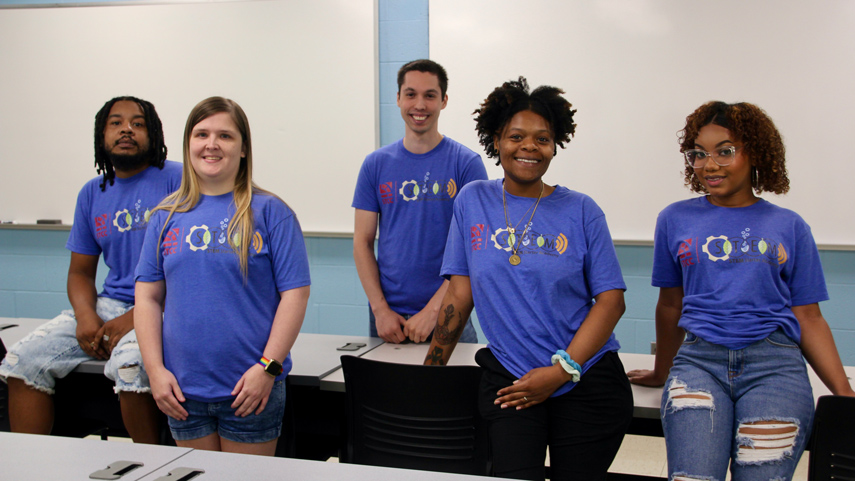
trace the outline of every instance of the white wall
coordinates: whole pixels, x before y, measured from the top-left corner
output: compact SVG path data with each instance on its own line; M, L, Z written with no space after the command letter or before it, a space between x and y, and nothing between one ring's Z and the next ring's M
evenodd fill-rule
M550 84L564 89L577 110L577 136L553 161L545 179L591 195L605 211L615 240L652 240L656 214L669 203L694 195L682 186L683 163L675 134L684 126L685 117L707 100L751 101L767 111L784 136L792 190L787 196L763 195L773 202L798 211L812 227L818 243L855 246L855 224L852 211L855 206L855 153L851 141L855 127L855 2L848 0L801 1L797 0L718 0L709 2L678 0L576 0L482 1L430 0L430 55L450 72L448 108L442 113L441 131L481 153L471 114L490 91L504 81L525 75L532 86ZM501 176L499 167L487 167L491 177Z

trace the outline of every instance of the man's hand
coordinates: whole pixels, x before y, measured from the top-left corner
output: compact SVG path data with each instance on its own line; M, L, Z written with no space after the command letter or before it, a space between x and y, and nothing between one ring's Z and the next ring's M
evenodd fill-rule
M428 308L426 307L419 312L415 314L405 321L403 332L405 336L415 343L425 342L435 328L437 320L437 316L428 312Z
M88 317L77 317L76 338L82 350L88 355L97 359L106 359L110 356L103 348L101 344L101 338L98 333L103 325L103 321L95 315Z
M387 342L394 343L402 343L406 338L402 329L406 324L407 320L390 309L387 308L382 310L378 309L375 313L376 325L378 336Z
M109 321L105 322L97 332L96 337L100 342L101 347L105 353L109 356L122 337L134 328L133 319L133 309L130 309L129 311Z

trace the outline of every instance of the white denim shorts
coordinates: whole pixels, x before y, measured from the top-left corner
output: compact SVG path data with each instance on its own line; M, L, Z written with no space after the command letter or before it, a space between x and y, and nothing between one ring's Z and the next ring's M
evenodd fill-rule
M54 394L56 379L64 377L84 361L93 359L81 349L76 337L77 322L73 310L65 310L58 316L39 327L10 347L0 366L0 376L4 381L10 377L21 379L29 386L48 394ZM115 392L125 391L132 392L150 392L149 379L143 367L141 355L135 333L132 329L118 342L105 366L105 375L116 382ZM96 311L100 318L106 321L116 318L133 308L132 304L104 297L99 297L96 304Z

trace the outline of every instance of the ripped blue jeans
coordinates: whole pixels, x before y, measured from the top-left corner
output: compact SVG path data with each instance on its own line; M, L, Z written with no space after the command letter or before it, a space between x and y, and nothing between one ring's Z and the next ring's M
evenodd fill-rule
M65 377L84 361L93 359L80 348L76 336L77 321L72 310L65 310L58 316L42 325L9 348L7 354L0 365L0 377L4 380L11 377L23 380L28 386L48 394L54 394L56 379ZM116 383L115 392L150 392L149 379L143 367L141 353L138 346L135 331L131 329L117 344L105 366L105 375ZM99 297L96 304L96 313L105 321L113 319L133 308L132 304L104 297Z
M739 350L733 350L705 341L689 332L675 359L662 396L661 417L666 442L669 479L675 481L689 479L724 481L730 460L733 481L774 480L790 480L803 451L810 432L814 408L812 391L801 351L797 344L778 329L766 339Z

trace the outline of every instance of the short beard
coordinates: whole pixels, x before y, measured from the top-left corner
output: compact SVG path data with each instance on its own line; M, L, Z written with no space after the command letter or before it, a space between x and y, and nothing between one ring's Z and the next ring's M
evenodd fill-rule
M116 171L133 171L149 163L149 150L130 155L115 154L107 151L107 156Z

